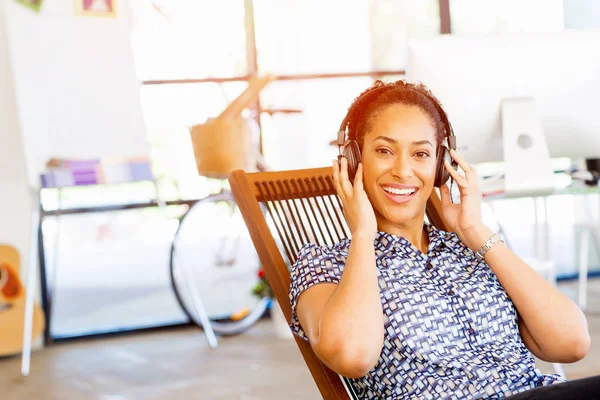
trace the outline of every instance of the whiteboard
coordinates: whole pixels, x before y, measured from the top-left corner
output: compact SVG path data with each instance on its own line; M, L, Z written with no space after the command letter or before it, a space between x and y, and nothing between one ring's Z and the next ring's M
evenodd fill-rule
M52 157L83 159L96 159L106 157L148 157L149 149L140 101L140 84L136 76L129 29L122 16L118 18L96 18L49 12L37 14L13 3L7 21L9 49L29 182L34 187L39 187L39 175L46 170L45 163Z

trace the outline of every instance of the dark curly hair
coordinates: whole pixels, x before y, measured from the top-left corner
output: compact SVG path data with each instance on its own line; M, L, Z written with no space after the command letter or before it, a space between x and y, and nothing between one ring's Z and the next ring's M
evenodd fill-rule
M401 104L419 107L423 111L429 116L436 130L437 147L439 148L448 134L444 120L440 114L443 110L439 101L426 86L419 83L409 83L403 80L387 83L377 80L373 85L364 91L357 97L349 108L348 115L348 139L356 140L362 150L365 135L372 127L373 120L388 106L396 104ZM378 95L362 97L369 93L382 87L386 87Z

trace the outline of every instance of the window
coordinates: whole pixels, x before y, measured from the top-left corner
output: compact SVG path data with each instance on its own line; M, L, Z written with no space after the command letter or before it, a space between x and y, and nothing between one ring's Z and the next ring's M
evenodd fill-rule
M416 0L380 0L376 1L360 0L349 2L340 0L328 1L311 0L303 1L301 7L291 0L282 1L272 0L256 0L254 4L258 61L259 70L284 75L318 73L362 72L374 70L396 70L403 69L406 63L405 52L408 37L424 37L439 34L439 8L437 0L420 1Z
M426 38L440 34L440 13L438 0L406 0L402 1L388 0L371 1L369 21L372 61L373 69L385 70L404 69L406 65L406 55L407 43L410 38Z
M302 2L302 7L290 7L291 1L256 0L254 4L258 63L258 70L283 75L306 74L333 74L374 71L402 71L406 65L406 51L408 39L412 37L427 37L440 34L439 4L438 0L389 0L345 2L339 0L328 2L312 0ZM323 78L319 79L272 82L261 94L261 102L264 108L288 108L301 110L300 114L287 114L263 115L262 122L265 157L272 168L283 169L328 165L337 153L337 149L330 144L348 107L357 95L373 81L371 77ZM400 79L402 75L387 75L384 80Z
M577 29L600 28L600 3L596 0L564 0L564 13L565 29Z
M492 0L450 0L451 25L452 33L459 34L514 32L539 32L560 31L564 28L563 13L563 0L531 0L527 1L513 0L496 1Z
M241 76L247 73L244 19L244 0L230 0L223 2L209 2L193 0L131 0L134 29L132 36L132 42L138 75L141 80L170 79L183 79L195 77Z
M409 37L427 37L439 34L439 5L437 0L389 0L346 2L339 0L324 3L317 0L304 1L301 7L290 0L254 0L254 9L258 72L287 76L289 80L272 82L261 94L262 108L290 108L302 110L300 114L263 114L261 119L266 161L275 168L297 168L329 162L336 149L328 144L334 138L339 123L350 103L373 79L365 76L344 78L325 76L321 79L312 79L325 74L363 73L376 70L401 72L406 64L406 48ZM140 0L134 0L134 49L140 80L199 79L245 77L249 70L245 52L244 0L237 0L224 6L207 6L191 0L155 1L156 7ZM141 95L151 145L153 165L164 195L190 197L202 195L203 180L196 174L189 136L188 127L218 113L247 86L245 82L206 82L159 85L144 85ZM310 155L306 157L297 151L307 134L311 137ZM388 75L383 80L398 79L400 75ZM205 43L204 37L214 38L210 44Z
M369 28L368 13L368 0L359 0L350 4L341 0L327 1L311 0L303 1L299 7L296 1L256 0L254 7L258 64L260 70L282 75L335 72L353 72L370 70Z

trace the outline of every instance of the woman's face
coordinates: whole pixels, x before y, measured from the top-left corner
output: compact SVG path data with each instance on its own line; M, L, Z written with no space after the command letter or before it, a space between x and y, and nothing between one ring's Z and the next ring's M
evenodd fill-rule
M410 221L422 222L427 201L433 188L435 178L437 141L436 130L430 117L419 107L401 104L394 104L386 107L373 119L370 130L366 132L361 153L363 165L365 190L374 208L378 223L378 229L389 231L388 227L409 225Z

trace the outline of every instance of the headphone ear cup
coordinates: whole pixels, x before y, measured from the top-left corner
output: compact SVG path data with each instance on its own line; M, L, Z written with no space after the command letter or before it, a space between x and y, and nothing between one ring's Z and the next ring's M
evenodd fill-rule
M445 146L441 146L441 152L440 157L438 157L435 180L434 182L434 186L439 188L443 185L449 180L450 176L448 171L445 166L444 161L447 160L451 165L455 166L448 150Z
M361 161L360 149L357 142L355 140L351 140L344 148L344 156L347 160L348 164L348 177L351 183L353 183L354 179L358 166Z

